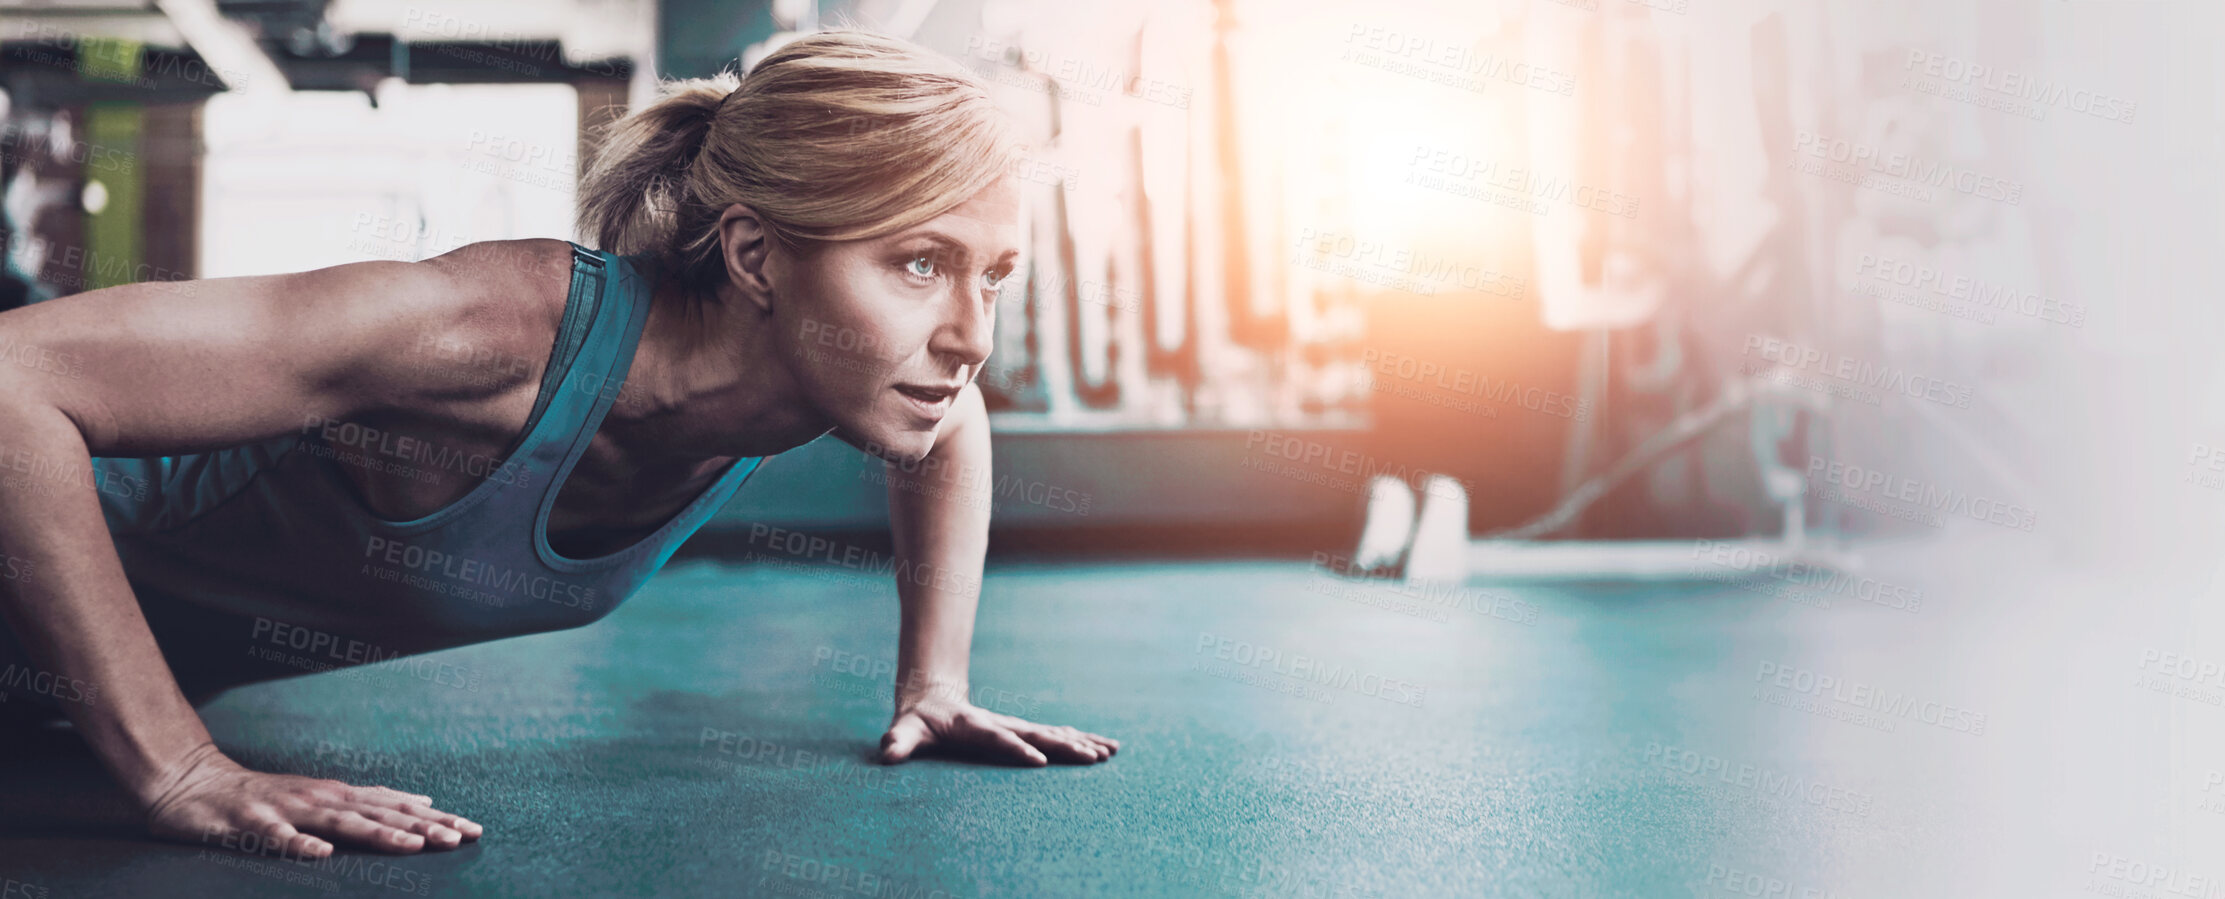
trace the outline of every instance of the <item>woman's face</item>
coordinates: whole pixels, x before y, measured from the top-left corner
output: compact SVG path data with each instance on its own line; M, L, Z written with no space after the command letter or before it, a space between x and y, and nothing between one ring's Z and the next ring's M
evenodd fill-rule
M901 461L921 459L934 447L938 431L961 389L976 379L991 351L1000 283L1015 271L1019 262L1020 194L1012 178L1006 176L941 216L883 238L827 244L783 267L773 314L786 358L807 400L835 424L837 435L872 454Z

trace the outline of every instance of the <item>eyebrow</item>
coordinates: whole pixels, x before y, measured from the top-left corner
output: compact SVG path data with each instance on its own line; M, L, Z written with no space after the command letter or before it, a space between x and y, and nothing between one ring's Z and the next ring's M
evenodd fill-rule
M897 243L917 239L926 239L955 252L962 256L971 256L969 248L961 241L943 231L932 229L925 229L905 234L897 238ZM1007 262L1015 260L1021 255L1017 248L1008 248L994 258L999 262Z

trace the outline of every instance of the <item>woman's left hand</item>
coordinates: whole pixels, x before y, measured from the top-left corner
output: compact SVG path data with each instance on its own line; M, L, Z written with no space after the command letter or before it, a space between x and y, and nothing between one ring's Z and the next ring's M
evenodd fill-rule
M1120 746L1116 740L1064 726L1048 726L982 709L965 700L936 695L901 704L881 742L881 761L886 764L903 763L924 747L951 753L972 754L1020 765L1041 766L1054 761L1075 764L1092 764L1110 759Z

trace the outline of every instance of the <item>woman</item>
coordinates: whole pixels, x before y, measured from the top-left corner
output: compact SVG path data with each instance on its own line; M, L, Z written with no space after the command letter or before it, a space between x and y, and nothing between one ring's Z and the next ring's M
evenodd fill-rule
M895 708L880 757L894 764L929 746L981 753L1025 764L1102 762L1119 747L1113 739L986 712L966 702L967 660L989 513L972 480L936 484L934 472L985 472L990 458L986 412L973 382L990 352L997 286L1018 265L1019 195L1008 170L1020 148L979 82L953 63L891 38L837 31L791 42L747 76L688 82L614 126L581 188L581 227L606 253L551 239L479 243L419 263L367 262L296 274L112 287L0 315L0 342L55 365L0 365L0 593L6 599L0 668L19 685L2 709L19 718L30 700L65 713L166 839L249 832L295 856L322 858L337 844L399 852L455 847L482 829L412 793L246 770L215 748L192 706L236 684L593 622L642 585L766 458L831 433L888 461L902 613Z

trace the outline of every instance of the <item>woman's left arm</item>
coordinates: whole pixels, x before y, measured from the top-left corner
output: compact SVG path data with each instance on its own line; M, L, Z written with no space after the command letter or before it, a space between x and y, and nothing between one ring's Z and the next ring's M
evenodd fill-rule
M908 472L894 463L886 465L901 615L893 721L881 741L883 763L900 763L925 746L982 755L1021 764L1092 763L1111 758L1119 742L1069 727L1051 727L983 709L971 703L968 672L970 648L988 538L992 492L990 432L987 412L977 386L969 385L957 396L928 457Z

